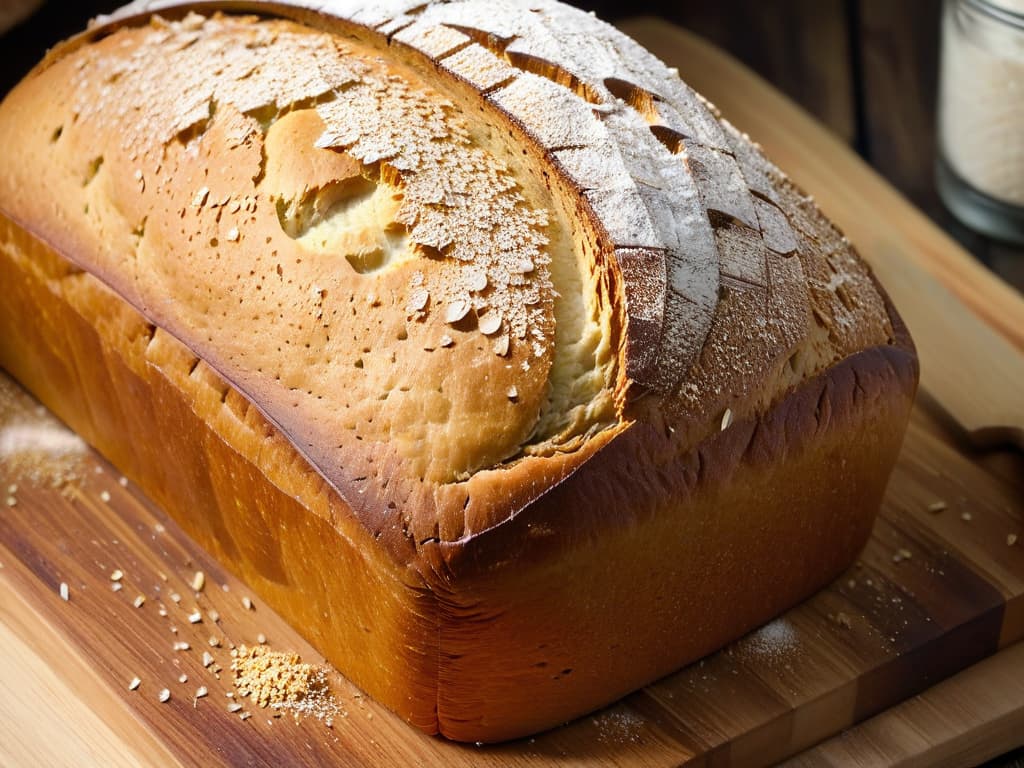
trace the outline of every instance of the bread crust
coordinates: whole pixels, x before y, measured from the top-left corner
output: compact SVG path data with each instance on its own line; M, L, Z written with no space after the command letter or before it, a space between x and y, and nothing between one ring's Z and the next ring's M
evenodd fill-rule
M258 3L137 3L54 51L0 108L0 144L31 148L0 190L0 279L12 288L0 311L0 363L143 488L209 550L248 582L351 679L421 729L465 741L512 739L582 714L703 655L810 594L842 570L864 544L901 442L918 378L913 345L897 313L847 241L758 150L633 41L575 12L541 1L538 19L503 3L498 14L471 0L454 6ZM442 88L460 116L479 111L466 144L491 151L527 200L543 201L550 222L525 286L541 285L534 328L552 333L557 313L546 260L570 257L593 265L578 289L597 297L596 323L610 358L594 370L603 383L578 411L599 415L540 440L530 437L560 352L547 337L528 377L494 366L481 377L509 410L486 425L520 451L471 454L468 476L416 474L398 447L367 448L336 435L312 405L291 410L277 381L240 372L215 344L150 297L116 262L144 239L129 228L97 229L78 209L79 194L33 157L49 140L48 76L96 49L142 51L140 23L157 9L179 18L192 8L261 11L330 32L308 44L291 22L187 17L157 45L175 46L175 35L293 35L296 57L321 44L388 52L388 78ZM337 105L291 104L258 136L259 105L245 112L243 91L220 102L209 134L255 136L248 153L285 187L366 176L368 150L330 118ZM413 280L395 284L387 315L399 329L444 328ZM126 154L103 171L122 178L112 205L126 220L143 196ZM273 143L302 146L320 129L333 154L293 157L275 171ZM611 51L608 71L578 39L558 31L573 25ZM171 250L209 233L189 220L181 234L158 242ZM491 404L471 380L459 404L485 412ZM527 361L528 347L510 330L515 364ZM399 165L373 170L381 190ZM42 322L27 329L19 319L36 310ZM180 174L170 186L179 197L186 188ZM215 214L224 232L235 213ZM156 232L164 220L154 214L145 230ZM466 339L491 339L478 327ZM59 190L56 212L46 196Z

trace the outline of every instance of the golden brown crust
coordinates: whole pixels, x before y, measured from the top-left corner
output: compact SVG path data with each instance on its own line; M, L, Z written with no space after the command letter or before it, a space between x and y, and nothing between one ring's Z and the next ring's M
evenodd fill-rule
M0 318L0 361L144 487L193 534L256 588L350 677L422 729L468 740L509 738L586 711L721 644L807 594L847 564L867 533L902 435L916 383L916 360L903 324L848 242L760 151L635 43L584 15L545 0L523 7L466 0L450 5L328 3L317 12L295 2L229 4L299 21L184 14L187 7L217 8L218 2L174 4L175 21L148 20L145 2L58 50L0 105L0 146L19 148L0 184L0 273L15 289ZM33 306L45 308L40 326L21 330L17 319Z

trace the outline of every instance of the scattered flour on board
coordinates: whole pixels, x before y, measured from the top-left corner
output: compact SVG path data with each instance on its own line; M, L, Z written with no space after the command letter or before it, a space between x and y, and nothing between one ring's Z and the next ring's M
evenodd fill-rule
M0 374L0 476L11 480L18 479L45 487L58 488L80 479L83 461L89 451L85 443L9 379Z
M736 651L754 660L777 661L788 657L799 648L799 640L793 625L783 618L779 618L757 630L738 642L735 647Z
M592 721L598 731L597 740L603 743L610 744L640 743L641 739L641 733L645 722L644 718L632 712L618 708L602 712L592 717Z

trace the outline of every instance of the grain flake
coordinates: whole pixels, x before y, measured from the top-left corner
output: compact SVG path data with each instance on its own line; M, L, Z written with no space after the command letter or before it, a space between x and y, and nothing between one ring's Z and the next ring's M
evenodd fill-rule
M169 701L171 697L171 692L166 687L160 691L158 699L159 699L160 703L165 703Z
M199 570L195 572L191 584L192 588L195 592L199 592L203 590L205 583L205 575L203 571Z
M66 602L69 601L70 596L69 587L67 583L61 582L59 588L60 598Z
M128 690L133 691L137 690L141 684L141 681L139 677L135 676L131 680L128 685Z

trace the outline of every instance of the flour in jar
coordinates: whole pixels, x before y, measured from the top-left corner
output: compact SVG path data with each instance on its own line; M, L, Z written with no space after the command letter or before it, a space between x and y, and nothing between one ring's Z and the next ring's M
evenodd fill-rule
M1008 204L1024 207L1024 50L1024 0L999 0L979 3L948 2L944 21L939 123L941 148L944 158L959 177L977 190Z

